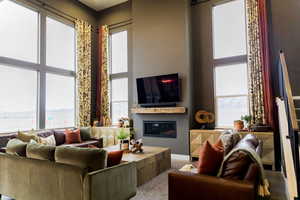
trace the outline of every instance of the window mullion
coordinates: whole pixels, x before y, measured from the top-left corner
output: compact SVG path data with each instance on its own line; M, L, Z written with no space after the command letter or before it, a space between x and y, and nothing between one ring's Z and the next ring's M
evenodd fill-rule
M40 62L39 79L38 96L39 100L38 109L38 128L40 129L44 129L45 127L45 120L46 113L45 115L46 109L46 73L45 69L46 63L46 14L42 12L41 14L40 12Z

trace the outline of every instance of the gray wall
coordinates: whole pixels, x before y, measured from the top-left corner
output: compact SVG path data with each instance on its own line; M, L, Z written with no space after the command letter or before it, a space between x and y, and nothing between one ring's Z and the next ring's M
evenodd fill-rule
M269 15L269 36L271 56L273 87L275 95L279 97L278 72L279 54L280 50L284 51L286 58L288 70L291 82L292 90L294 96L300 96L300 86L299 82L300 72L300 59L299 55L300 49L300 28L299 24L300 20L300 0L271 0L268 5ZM280 169L281 154L280 145L280 136L277 132L274 139L275 145L276 169Z
M132 17L131 1L129 1L124 3L113 7L99 12L98 17L98 24L101 25L110 25L115 24L126 21L130 20Z
M182 101L179 105L191 109L192 99L192 81L190 61L190 8L188 0L161 0L157 3L147 0L135 0L101 11L98 16L98 23L101 25L105 24L110 25L130 20L132 20L132 25L129 25L129 54L130 59L129 64L129 71L130 81L129 94L130 98L129 107L137 105L137 98L135 80L138 77L166 74L178 72L182 79ZM178 139L153 138L144 138L144 144L171 147L173 153L182 154L188 154L188 143L189 121L190 114L186 115L132 115L134 122L137 137L142 137L143 125L143 120L158 120L177 121L177 129Z
M298 26L300 19L300 1L296 0L285 0L284 2L281 0L268 0L269 25L269 29L271 56L273 87L276 95L278 95L278 75L279 51L282 50L285 52L294 95L300 95L300 88L298 78L300 74L300 60L298 55L300 51L300 26ZM192 6L192 30L194 73L195 94L194 99L196 109L205 109L214 113L214 102L213 63L212 56L213 52L212 47L212 20L211 7L213 3L220 0L211 0L211 1ZM193 124L193 127L197 127L197 124Z
M278 93L277 68L279 61L279 51L283 50L286 56L287 64L292 86L293 94L300 96L300 86L299 82L300 72L300 59L299 55L300 49L300 28L299 24L300 20L300 0L271 0L269 5L270 15L269 17L270 21L270 28L269 33L271 45L271 50L274 84L274 88L277 95Z
M199 4L192 6L192 33L193 55L193 66L194 74L193 72L194 80L194 85L195 89L194 94L194 103L195 111L199 110L199 109L208 111L214 113L214 96L213 63L212 28L212 11L211 13L212 5L212 1L208 2ZM199 125L193 121L193 127L197 129Z
M281 49L285 52L287 61L289 74L291 79L291 83L294 95L300 95L299 77L300 75L300 61L299 57L300 47L300 26L298 26L300 19L300 1L296 0L271 0L266 2L268 2L269 36L271 56L272 83L275 95L279 96L278 74L279 52ZM214 112L214 96L213 81L212 40L211 7L213 2L219 0L211 0L211 1L193 6L192 7L192 30L194 73L195 97L194 96L195 108L200 109L205 109ZM275 133L275 148L277 160L280 160L280 144L279 135ZM197 128L197 124L193 124L193 128ZM278 162L276 163L277 169L279 168Z
M192 94L190 81L191 79L190 46L190 34L189 30L190 18L190 6L188 0L156 0L156 2L147 0L137 0L132 2L133 32L133 79L141 77L165 74L178 72L182 80L182 102L177 105L186 107L190 110L191 106L191 96ZM138 137L142 137L143 127L143 120L172 120L177 121L177 139L148 138L144 138L144 143L149 145L166 146L172 148L172 153L181 154L188 154L189 115L133 115L135 127ZM137 104L136 84L134 80L133 86L134 96L133 104Z
M150 120L163 119L178 120L178 130L179 136L178 141L166 139L145 139L146 143L171 146L175 153L188 153L188 139L187 135L190 122L193 128L197 128L197 125L192 118L195 109L205 109L214 113L213 65L212 61L211 8L212 1L192 6L190 12L190 7L187 0L178 1L164 0L154 3L148 0L135 0L100 12L98 19L98 24L113 24L132 19L133 21L132 29L133 33L132 40L133 49L132 78L133 104L137 103L136 94L135 78L138 77L170 73L179 72L183 79L182 89L183 93L183 100L181 105L189 108L189 115L170 116L142 115L134 115L136 128L139 136L141 136L142 128L142 120ZM289 71L291 78L294 95L300 95L300 89L297 79L300 69L300 61L298 54L300 51L300 26L297 26L300 19L300 2L297 0L272 0L267 2L269 3L269 32L271 49L272 71L273 85L276 95L278 88L277 72L278 56L279 52L282 48L286 54ZM189 16L191 11L191 21L192 36L190 38L189 29ZM192 46L192 55L190 52L190 46ZM193 67L190 67L191 62Z

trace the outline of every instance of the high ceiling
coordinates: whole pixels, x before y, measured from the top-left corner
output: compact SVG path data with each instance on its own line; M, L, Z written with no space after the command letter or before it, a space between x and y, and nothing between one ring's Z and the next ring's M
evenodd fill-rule
M82 3L97 11L99 11L107 8L112 7L114 6L125 2L129 0L78 0Z

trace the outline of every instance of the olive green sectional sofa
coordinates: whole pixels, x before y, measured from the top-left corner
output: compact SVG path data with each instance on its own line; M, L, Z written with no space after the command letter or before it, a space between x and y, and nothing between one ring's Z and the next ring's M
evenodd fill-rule
M64 164L53 161L35 159L2 153L0 153L0 194L19 200L127 200L136 195L136 168L135 163L130 162L117 165L113 167L101 169L96 171L88 171L82 168L72 165Z

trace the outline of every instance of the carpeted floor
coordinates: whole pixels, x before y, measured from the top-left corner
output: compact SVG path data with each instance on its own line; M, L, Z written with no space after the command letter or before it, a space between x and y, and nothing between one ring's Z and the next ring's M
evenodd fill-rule
M139 187L138 190L137 195L133 198L130 200L168 200L168 173L174 170L179 169L183 166L188 163L188 161L176 160L173 159L171 169L165 172L153 179L149 182ZM281 173L276 172L272 171L266 171L267 178L268 178L271 184L271 188L270 188L272 195L272 200L286 200L284 185L283 179ZM6 197L2 197L2 200L10 200L12 199Z
M189 162L188 161L176 160L173 159L171 169L167 171L156 177L149 182L139 187L138 190L137 195L133 198L130 200L168 200L168 173L177 169L179 169Z
M168 200L168 173L173 170L179 169L184 165L189 163L188 161L176 160L172 159L172 165L171 169L167 171L145 184L138 188L138 190L137 195L133 198L130 200ZM281 174L281 173L273 171L266 170L266 175L270 183L270 189L272 196L271 200L287 200L286 195L284 184L284 180Z

